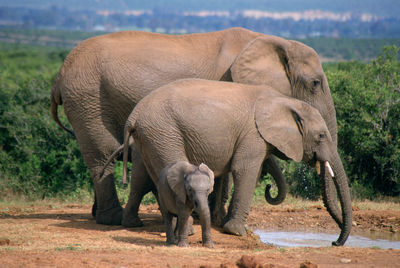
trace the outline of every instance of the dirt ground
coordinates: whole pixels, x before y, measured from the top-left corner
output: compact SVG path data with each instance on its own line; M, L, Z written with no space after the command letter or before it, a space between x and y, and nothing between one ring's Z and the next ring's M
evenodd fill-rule
M247 236L239 237L221 233L219 229L213 228L212 233L215 249L201 248L201 228L195 221L195 235L189 238L190 248L184 248L165 245L162 220L157 205L141 206L140 215L144 222L144 228L126 228L119 226L108 226L96 224L90 214L91 205L61 204L36 204L34 205L21 206L4 205L0 206L0 267L239 267L400 267L400 250L391 249L338 247L304 248L280 248L263 244L250 230ZM330 232L339 234L339 230L321 204L316 203L299 208L290 204L275 206L263 204L253 206L246 225L249 230L261 229L272 230L305 230L311 232ZM400 209L375 210L354 208L353 227L352 234L372 232L378 235L393 234L400 240Z

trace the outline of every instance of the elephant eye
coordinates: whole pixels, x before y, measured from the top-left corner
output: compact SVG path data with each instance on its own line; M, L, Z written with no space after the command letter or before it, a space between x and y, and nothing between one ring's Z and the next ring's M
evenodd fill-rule
M326 136L324 133L320 133L319 135L319 139L322 140L324 140Z
M318 80L314 80L313 83L313 87L315 88L319 86L320 85L320 81Z

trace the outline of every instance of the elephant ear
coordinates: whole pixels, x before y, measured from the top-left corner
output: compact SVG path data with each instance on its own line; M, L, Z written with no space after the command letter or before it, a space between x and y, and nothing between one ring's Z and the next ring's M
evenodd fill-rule
M278 37L268 36L262 36L255 39L246 46L239 54L230 68L233 82L258 85L267 84L274 87L279 86L279 88L290 88L289 63L288 48L290 44L289 41Z
M166 174L167 181L169 186L176 196L177 200L181 201L179 202L185 203L186 201L186 191L184 182L187 175L195 171L196 167L193 165L185 161L178 161L173 165L169 168Z
M303 144L304 122L295 106L296 100L289 100L289 98L283 97L273 98L273 100L265 96L257 99L255 106L255 122L259 133L265 141L275 147L287 157L297 162L301 161L303 157Z
M208 166L203 163L202 162L199 166L199 170L202 172L206 173L210 179L210 184L211 186L208 194L210 194L212 192L214 183L214 173Z

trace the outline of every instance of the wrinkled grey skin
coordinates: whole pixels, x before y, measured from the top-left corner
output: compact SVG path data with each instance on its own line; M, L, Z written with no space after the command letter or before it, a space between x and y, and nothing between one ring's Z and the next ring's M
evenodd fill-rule
M54 120L65 129L59 120L56 107L63 104L65 113L72 127L85 162L89 169L94 182L95 200L93 211L97 223L108 224L121 224L130 227L143 225L138 216L138 209L143 195L155 187L150 179L131 182L130 202L123 212L117 197L114 182L113 165L108 166L100 181L99 174L107 158L123 143L123 126L130 112L141 99L156 88L181 78L198 78L254 84L266 84L278 89L284 94L306 101L318 109L325 120L334 141L336 141L336 121L335 112L328 84L317 55L313 49L298 42L252 32L241 28L233 28L227 30L205 34L169 35L131 31L108 34L83 41L68 55L57 76L51 92L51 110ZM327 199L329 211L341 222L332 180L326 180L326 192L332 197ZM138 177L149 178L136 148L132 148L132 154L135 160L133 169ZM284 180L280 171L276 165L272 170L278 170L278 176L273 175L276 180ZM276 203L285 198L282 193ZM223 199L220 195L217 200ZM224 207L220 204L216 207Z
M249 212L255 186L265 160L272 155L285 159L292 159L297 162L302 160L313 166L317 161L322 167L321 180L326 180L324 165L331 164L335 176L333 180L340 199L342 214L341 235L334 245L343 245L351 231L352 217L351 201L347 178L334 142L323 118L316 109L304 102L283 95L269 87L195 79L187 79L174 82L155 90L139 102L127 120L124 132L124 168L123 177L127 177L127 167L129 140L132 135L152 180L156 179L165 165L177 161L186 161L196 165L204 163L213 170L216 177L229 173L233 175L234 191L228 212L228 220L223 227L224 232L243 236L246 232L244 226ZM143 179L133 174L132 181Z
M208 204L208 196L212 191L214 183L214 174L206 165L202 164L198 167L187 162L183 161L179 161L168 165L161 172L157 185L158 198L166 229L167 244L176 244L182 247L188 247L188 230L189 226L188 221L193 209L199 214L202 230L202 240L203 246L212 248L213 244L211 236L211 227L210 210ZM173 217L177 217L177 227L176 225L177 240L175 236L175 228L173 225Z

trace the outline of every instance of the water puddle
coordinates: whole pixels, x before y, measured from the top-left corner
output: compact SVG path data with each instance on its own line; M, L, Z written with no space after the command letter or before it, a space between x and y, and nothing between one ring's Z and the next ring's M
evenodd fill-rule
M272 232L260 230L257 230L253 232L258 235L263 243L267 244L271 244L275 246L282 247L327 247L331 246L332 241L336 241L339 235L339 234L308 233L304 232ZM400 249L400 241L396 241L384 239L378 239L370 238L365 236L357 235L350 235L345 244L345 246L350 247L355 247L368 248L375 247L383 249Z

